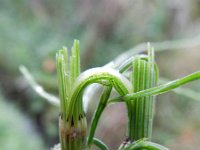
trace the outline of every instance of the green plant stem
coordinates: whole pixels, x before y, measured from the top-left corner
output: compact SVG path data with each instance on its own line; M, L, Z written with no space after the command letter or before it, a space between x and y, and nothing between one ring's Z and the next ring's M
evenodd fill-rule
M75 104L80 100L77 98L84 89L89 85L93 83L99 83L104 85L106 85L104 84L113 86L120 95L125 95L131 91L131 85L128 79L127 79L117 71L113 69L99 68L94 68L86 71L81 74L80 75L74 85L74 87L72 93L73 93L70 98L74 100L71 102L69 110L69 116L72 116L74 112Z
M200 94L197 92L193 90L187 88L179 87L181 88L174 89L172 90L176 93L180 95L182 95L191 99L198 101L200 101L199 96L200 98ZM137 56L145 60L146 58L147 60L147 55L138 55L131 57L123 62L118 68L115 69L118 69L120 73L122 73L126 71L132 67L132 63ZM161 84L166 83L171 81L168 79L164 79L166 78L159 77L159 83L163 83ZM155 69L158 70L158 69L155 65Z
M59 132L61 147L62 150L83 150L85 147L86 137L87 127L87 123L85 115L83 109L82 99L83 91L80 91L76 98L74 99L70 96L73 95L72 91L75 82L80 73L80 63L79 44L78 40L75 40L73 46L71 50L71 55L69 58L67 48L64 47L60 50L58 52L56 56L57 67L58 81L59 85L60 105L59 129ZM72 101L77 101L74 103L75 107L73 109L73 113L70 112L71 105Z
M148 150L169 150L169 149L161 145L151 142L144 140L139 140L135 142L123 149L124 150L139 150L143 149Z
M135 97L149 96L161 94L167 92L180 86L189 82L200 79L200 71L193 73L192 74L182 78L159 86L155 87L145 90L141 91L136 93L128 94L122 98L126 101L127 101Z
M192 89L182 87L178 87L180 88L173 89L173 93L174 92L177 94L184 96L193 100L200 101L199 96L200 98L200 93L197 92L192 90ZM163 78L159 78L159 83L163 83L161 84L165 83L170 82L170 80Z
M96 138L94 138L93 141L94 144L102 150L109 150L109 149L103 142Z
M128 94L124 96L120 96L110 100L109 101L110 105L112 103L118 102L121 102L133 100L133 99L138 97L149 96L158 95L164 93L165 93L178 87L193 81L198 80L200 79L200 71L193 73L185 77L172 81L168 83L164 84L151 88L134 93Z
M120 73L122 73L126 71L127 70L132 67L132 64L136 57L137 58L141 58L143 60L147 60L148 58L148 56L146 55L136 55L132 57L131 57L123 62L120 66L115 69L119 70Z
M21 65L19 68L21 72L29 84L35 91L38 95L45 99L51 104L57 107L59 107L60 103L59 98L54 95L51 94L45 91L42 86L37 83L34 78L25 66Z
M144 97L134 98L133 101L127 101L128 117L129 118L128 127L129 131L128 132L128 136L132 142L140 139L143 138L147 138L150 140L152 132L153 119L154 105L155 101L153 97L151 96L146 96ZM148 56L145 60L141 57L136 56L134 60L133 61L133 72L131 77L132 81L133 89L133 93L135 93L145 89L153 87L156 84L158 75L157 70L155 66L153 48L152 50L149 46Z
M112 88L111 86L107 86L109 87L104 87L104 89L98 105L94 114L91 122L91 126L89 131L87 143L87 147L90 148L91 144L92 146L93 139L96 129L97 125L101 115L107 104L108 99L110 95Z

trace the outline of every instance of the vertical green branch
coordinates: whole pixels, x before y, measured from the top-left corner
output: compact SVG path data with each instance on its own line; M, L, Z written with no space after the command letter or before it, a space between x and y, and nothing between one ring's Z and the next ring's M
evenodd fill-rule
M61 115L59 119L59 132L60 136L61 150L83 150L85 147L86 131L87 125L86 118L83 111L82 100L82 94L81 94L76 98L79 99L72 109L72 113L70 112L72 105L72 101L74 101L72 98L72 90L75 82L80 73L80 62L79 45L79 41L75 40L73 46L71 50L71 55L69 58L67 48L64 47L57 53L56 57L57 65L57 70L59 87L60 103L60 113Z
M151 137L153 120L154 106L155 101L153 97L154 96L147 96L143 97L135 98L131 101L128 101L127 104L128 113L129 121L128 126L129 132L128 130L128 135L131 141L135 141L142 138L146 138L150 139ZM154 61L154 52L152 48L148 47L148 55L147 59L144 59L140 57L136 57L133 62L133 69L131 78L133 87L133 93L136 93L142 90L144 90L155 86L158 74L157 72L156 65Z
M65 123L67 119L66 110L65 112L66 106L66 85L65 74L64 63L65 65L64 60L64 58L62 54L62 51L64 50L62 50L58 52L56 56L57 64L57 72L58 76L59 88L60 106L60 111L62 115L62 117L64 121L64 123Z
M107 104L108 99L111 93L112 87L113 86L107 86L106 88L105 86L102 94L98 105L94 114L92 118L92 119L91 123L92 122L89 132L88 136L87 143L88 148L90 148L93 142L93 140L96 128L97 128L97 125L99 121L101 115Z

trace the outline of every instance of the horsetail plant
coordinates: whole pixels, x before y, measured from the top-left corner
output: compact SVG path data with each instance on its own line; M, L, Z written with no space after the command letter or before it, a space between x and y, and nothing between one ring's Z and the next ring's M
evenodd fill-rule
M147 97L134 98L133 101L129 101L128 100L127 105L129 120L129 127L130 131L128 131L129 135L131 141L135 141L140 139L142 138L146 138L150 139L151 138L152 130L153 118L155 101L153 96L145 96ZM133 89L133 93L135 93L139 91L153 87L157 84L158 78L158 70L156 65L154 61L154 51L149 46L147 59L143 59L139 57L136 57L134 61L132 66L133 70L131 74L132 83Z
M72 89L74 85L75 80L76 80L80 73L80 68L79 45L78 41L75 41L71 51L72 54L69 58L67 48L63 47L57 54L56 56L57 64L57 71L59 84L60 106L59 130L59 131L61 147L62 150L72 149L81 150L83 149L85 145L84 145L86 137L86 133L87 125L86 118L83 110L82 103L82 99L79 103L75 103L75 107L72 107L72 98L71 100L72 93ZM80 95L77 99L81 99Z
M185 77L166 83L158 85L159 77L158 78L159 71L154 59L154 49L148 44L148 50L147 54L139 54L132 56L121 63L113 63L111 67L107 66L89 69L81 73L80 72L80 64L79 41L75 39L71 52L71 57L68 53L68 49L64 47L57 52L56 56L59 91L59 99L52 95L45 92L34 80L24 66L20 66L21 71L38 94L47 99L56 106L60 103L59 129L60 141L60 145L53 150L89 150L93 144L94 144L102 150L109 150L109 148L100 140L94 137L97 126L102 113L107 106L115 103L122 102L126 103L128 119L127 132L127 139L120 145L119 150L138 150L142 149L153 150L169 150L166 148L151 141L155 101L155 95L161 94L169 91L189 82L200 79L200 71L194 73ZM103 87L102 95L101 95L99 103L93 115L90 127L87 127L87 122L84 108L86 104L83 98L86 87L90 86L94 83L97 83ZM117 92L119 96L112 98L110 97L112 92ZM95 88L92 88L91 94L95 94ZM190 92L191 94L191 90L183 89Z
M84 88L88 85L92 83L99 83L105 86L111 86L115 88L121 95L127 94L130 90L131 85L129 81L123 76L115 70L110 69L94 68L86 71L80 74L80 68L79 43L76 39L72 48L72 56L70 56L70 62L68 62L68 53L67 48L64 48L59 51L56 56L57 66L57 70L59 83L60 107L60 114L59 125L61 148L63 150L74 150L85 149L86 129L86 120L85 115L83 110L82 97ZM93 140L92 138L92 142L99 144L98 140ZM89 141L88 145L89 147L91 143Z

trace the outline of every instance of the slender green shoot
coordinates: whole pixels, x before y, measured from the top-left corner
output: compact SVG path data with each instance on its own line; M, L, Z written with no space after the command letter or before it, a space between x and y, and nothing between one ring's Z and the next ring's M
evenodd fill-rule
M138 97L131 100L133 101L126 101L128 113L129 122L128 123L128 136L132 142L133 141L143 138L147 138L150 139L151 137L153 120L154 104L154 100L152 96L148 96L144 97ZM132 81L133 90L132 94L148 88L154 87L157 81L158 75L158 71L156 65L154 61L154 51L149 44L148 51L148 55L144 57L141 57L137 56L133 59L133 63L132 67L133 67L132 73L130 77Z
M59 98L54 95L49 93L44 90L42 86L37 83L34 78L25 66L21 65L19 68L21 72L29 84L34 90L35 92L43 98L45 99L51 104L57 107L59 107L60 103Z
M60 103L60 110L59 127L61 150L83 150L85 147L87 124L85 114L83 110L81 92L80 95L76 97L76 99L80 99L78 104L77 102L74 108L73 106L73 113L72 115L70 111L71 109L71 103L75 100L71 97L73 91L72 91L74 84L74 83L77 79L80 73L80 62L79 45L79 41L75 40L73 46L71 50L71 56L68 55L68 50L64 46L61 50L60 49L56 55L57 69L59 87Z
M187 76L170 82L163 84L160 85L155 87L144 90L134 93L128 94L124 96L117 97L109 101L109 103L118 102L129 101L133 99L134 98L146 96L150 96L162 94L170 91L171 90L172 90L178 87L193 81L200 79L200 71L198 71L196 72L191 74Z
M93 142L96 146L100 148L100 150L109 150L109 149L103 142L96 138L93 138Z
M74 100L72 101L71 102L71 106L69 109L70 117L74 112L74 108L76 103L80 103L81 99L78 99L78 98L85 88L89 85L93 83L98 83L104 85L108 85L113 86L120 95L125 95L131 91L131 85L129 80L127 79L117 71L113 69L101 68L92 68L94 69L90 69L80 74L80 75L77 79L72 90L71 100L72 99Z
M154 101L154 96L160 94L173 90L174 90L178 93L185 91L184 95L188 96L199 101L199 94L193 91L184 88L180 89L174 89L187 83L200 79L200 71L194 73L187 76L158 86L157 84L158 80L158 69L154 59L154 50L148 43L148 51L147 55L142 54L138 54L132 57L129 54L133 52L131 51L120 56L107 66L89 69L81 73L80 62L79 41L75 40L70 53L66 47L64 47L56 53L56 58L57 69L59 88L59 100L55 96L48 93L38 84L35 81L28 71L23 65L19 68L34 90L41 96L46 99L51 103L57 106L60 105L59 129L60 143L58 147L62 150L79 150L90 149L92 144L94 144L102 150L110 150L103 142L98 139L94 138L95 133L98 123L103 111L108 104L119 102L125 102L127 106L128 118L129 119L128 126L128 140L120 146L119 150L138 150L142 149L153 150L168 150L168 149L156 143L150 142L151 138L153 121L154 107L155 99ZM94 113L87 137L87 122L83 106L83 98L86 87L94 83L97 83L104 87L99 103ZM112 92L112 89L115 89L119 96L109 100L109 98ZM162 43L158 46L162 50L166 43ZM123 74L131 72L129 77L127 77ZM175 42L173 47L177 49ZM139 52L144 51L141 48Z
M96 128L99 121L101 115L107 104L107 102L109 98L112 88L111 86L107 86L109 87L104 87L104 89L102 95L100 99L100 101L92 118L91 124L88 136L87 145L88 149L92 144Z
M188 88L183 87L179 87L172 90L172 91L176 93L177 94L187 97L189 99L193 100L200 101L199 96L200 98L200 93L198 93L198 92ZM164 83L170 82L170 80L168 79L163 78L159 78L159 83L165 84Z
M135 142L134 142L122 150L139 150L143 149L148 150L169 150L169 149L163 146L156 143L151 142L144 139L141 139L139 140Z

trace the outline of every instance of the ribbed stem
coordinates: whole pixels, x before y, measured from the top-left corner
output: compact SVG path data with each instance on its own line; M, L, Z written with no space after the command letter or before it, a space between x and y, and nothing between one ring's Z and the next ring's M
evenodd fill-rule
M129 128L128 135L131 141L135 141L144 138L150 139L152 134L153 116L154 113L155 101L153 96L146 96L144 97L136 98L132 101L128 101L127 103L128 115L129 119L128 128ZM133 92L135 93L148 88L155 86L157 78L157 71L156 66L154 62L153 53L151 49L149 50L148 59L146 60L139 57L136 57L133 62L133 69L132 78Z
M86 136L87 126L86 117L81 115L79 116L79 120L77 124L74 124L73 120L72 122L69 121L65 123L64 122L62 119L62 117L60 117L59 122L59 131L61 146L61 150L84 150L85 148Z
M108 99L111 93L112 87L110 86L106 87L105 86L102 94L102 95L100 99L100 101L94 114L92 118L91 125L88 136L87 143L88 148L90 148L93 142L94 135L97 127L97 125L99 121L101 115L106 106Z
M58 81L59 85L60 105L59 131L61 147L61 150L83 150L85 146L86 142L86 135L87 125L86 118L84 114L82 102L82 92L80 92L78 96L74 98L70 97L73 95L72 90L74 86L74 82L75 82L80 73L80 62L79 45L79 41L75 39L71 52L71 56L68 56L68 53L67 48L63 47L56 55L57 65Z

